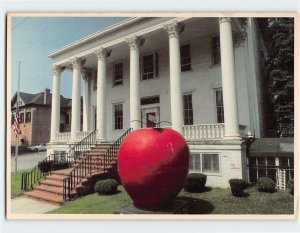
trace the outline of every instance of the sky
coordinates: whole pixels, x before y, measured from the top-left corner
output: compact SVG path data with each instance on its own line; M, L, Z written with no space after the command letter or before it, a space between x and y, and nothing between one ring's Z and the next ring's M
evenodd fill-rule
M11 98L17 90L18 74L18 61L21 61L20 76L20 92L35 93L43 92L46 87L52 90L52 62L48 55L51 52L83 37L98 31L126 19L127 18L105 17L12 17L11 36ZM72 83L71 76L71 72L62 72L61 81L61 94L65 97L71 98L72 90L70 86Z

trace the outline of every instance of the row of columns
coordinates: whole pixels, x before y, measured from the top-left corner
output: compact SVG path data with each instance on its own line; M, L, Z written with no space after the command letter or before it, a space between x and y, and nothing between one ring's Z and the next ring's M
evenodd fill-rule
M225 130L225 137L231 138L235 138L239 137L239 128L235 80L234 59L231 23L230 18L219 18L220 34L221 62L222 77ZM171 110L171 116L172 128L182 133L184 121L183 116L183 106L181 78L180 47L180 34L184 29L184 24L175 22L164 27L169 36L170 86ZM141 120L140 91L139 49L145 41L142 37L134 36L125 40L130 49L130 127L134 129L139 129ZM97 119L98 141L106 141L106 103L106 59L111 55L111 50L104 48L100 48L94 51L98 61L97 70L98 68L97 79ZM76 141L76 137L77 133L80 129L80 118L81 114L80 110L81 100L80 88L82 68L86 59L74 58L69 60L73 68L72 105L71 136L71 141ZM51 141L55 141L57 132L59 132L60 100L60 80L61 68L57 66L53 66L53 80L51 126ZM88 108L90 100L88 94L89 86L87 78L84 78L84 104L83 119L84 129L89 128L88 123L90 120L89 113L90 109Z

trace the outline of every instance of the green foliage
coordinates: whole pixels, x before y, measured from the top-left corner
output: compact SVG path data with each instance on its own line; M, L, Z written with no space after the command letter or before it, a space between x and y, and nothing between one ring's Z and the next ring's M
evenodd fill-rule
M184 188L185 191L193 193L194 192L199 192L204 191L207 178L208 177L204 174L200 173L189 173L187 177Z
M275 182L271 179L267 177L262 177L257 180L257 189L262 192L267 192L271 193L275 192L275 186L276 186Z
M96 182L94 188L95 192L98 192L98 194L107 195L115 194L117 192L118 182L116 180L112 179L104 179L106 180L101 180Z
M230 179L229 181L231 189L232 195L237 197L241 197L244 196L244 191L243 191L247 186L247 182L242 179Z
M269 52L269 58L266 64L267 70L267 81L269 88L269 92L272 97L275 115L275 125L273 128L273 136L292 137L294 130L294 18L270 18L267 27L264 31L268 38L266 41Z
M290 179L287 185L287 187L289 191L293 196L294 194L294 179Z
M38 166L41 171L41 172L46 173L50 171L53 163L53 161L42 161L38 163Z

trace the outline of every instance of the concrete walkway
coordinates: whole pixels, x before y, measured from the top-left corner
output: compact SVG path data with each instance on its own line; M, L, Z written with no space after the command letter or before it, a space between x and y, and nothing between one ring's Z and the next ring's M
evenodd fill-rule
M11 199L11 213L14 214L18 214L22 213L27 214L40 214L45 213L52 210L57 209L61 206L58 205L49 203L42 201L35 200L22 196L21 196L13 199Z

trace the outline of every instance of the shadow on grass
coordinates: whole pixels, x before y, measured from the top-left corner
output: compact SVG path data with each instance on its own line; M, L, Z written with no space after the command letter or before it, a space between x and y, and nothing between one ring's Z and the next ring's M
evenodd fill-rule
M203 189L196 191L187 191L185 190L186 193L204 193L212 191L212 188L210 187L204 187Z
M232 193L232 195L235 197L242 198L246 198L250 196L250 194L245 192L241 192L243 193L233 195Z
M113 196L118 194L122 192L121 190L117 190L115 193L111 194L99 194L98 192L98 195L105 196Z
M210 214L214 209L214 207L210 202L203 200L190 197L178 197L177 199L181 200L186 201L189 203L189 209L188 214Z

